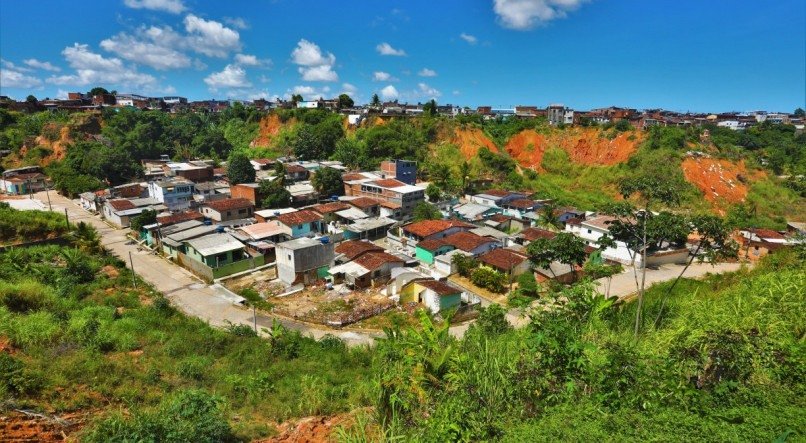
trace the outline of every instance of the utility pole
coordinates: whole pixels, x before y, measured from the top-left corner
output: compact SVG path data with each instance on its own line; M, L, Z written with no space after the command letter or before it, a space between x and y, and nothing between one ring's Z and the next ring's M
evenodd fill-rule
M52 206L51 201L49 195L49 187L47 186L45 186L46 194L48 202L49 210L50 211L52 211Z
M250 304L252 304L253 312L253 324L255 333L257 334L258 330L257 329L257 324L256 319L257 321L256 312L256 307L254 302Z
M132 255L131 251L129 251L130 265L132 273L132 278L133 286L135 289L137 288L135 271L134 270Z
M68 231L70 229L70 225L68 212L67 208L64 209L65 219Z

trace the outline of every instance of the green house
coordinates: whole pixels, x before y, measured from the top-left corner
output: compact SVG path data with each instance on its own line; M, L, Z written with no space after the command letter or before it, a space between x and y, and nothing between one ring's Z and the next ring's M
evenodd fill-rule
M217 268L243 259L248 258L245 249L245 245L230 235L225 233L215 233L186 241L186 255L190 258L200 262L211 268Z
M429 239L418 242L415 248L415 257L420 261L427 264L433 264L436 256L445 254L455 249L453 245L448 244L441 240Z

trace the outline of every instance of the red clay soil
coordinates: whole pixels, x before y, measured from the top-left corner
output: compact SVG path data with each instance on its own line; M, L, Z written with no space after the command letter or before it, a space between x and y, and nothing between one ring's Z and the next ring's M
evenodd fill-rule
M738 163L720 159L687 157L681 165L686 180L698 187L703 193L707 200L718 207L723 203L733 204L745 201L748 191L748 183L764 178L766 174L762 171L751 172L747 170L743 160Z
M643 134L636 131L629 131L621 133L611 140L603 135L600 130L592 128L572 128L563 130L552 130L547 134L542 134L532 130L525 130L510 138L505 148L508 153L522 166L540 170L543 156L546 150L552 147L557 147L566 151L575 163L590 165L612 165L626 161L637 149L643 138Z
M76 438L72 435L83 427L88 419L89 413L75 413L62 415L57 418L12 411L0 414L0 441L11 443L43 442L48 443L53 442L76 441Z
M284 126L292 126L295 122L294 118L285 123L281 122L277 114L270 114L259 122L259 132L257 137L252 141L251 146L254 147L258 147L269 146L274 137L276 137Z
M451 143L457 145L465 159L470 159L478 155L478 150L482 147L486 147L493 152L498 152L498 149L494 143L478 128L457 128L454 133Z
M346 413L333 416L313 416L290 422L281 423L277 427L279 434L273 437L266 439L255 440L253 443L305 443L336 442L336 430L340 427L348 427L352 424L354 419L351 413Z

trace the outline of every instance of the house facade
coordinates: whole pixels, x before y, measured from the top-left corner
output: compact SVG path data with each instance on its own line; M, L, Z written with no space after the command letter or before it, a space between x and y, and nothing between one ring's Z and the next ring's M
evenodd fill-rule
M180 178L168 178L170 179L152 181L148 183L148 192L150 197L164 204L170 211L179 211L189 209L193 200L193 195L195 191L195 187L194 183L186 179Z
M303 237L281 243L276 244L276 262L278 278L285 283L290 285L298 283L309 284L328 277L328 270L332 265L334 257L334 244L324 239L315 239Z
M221 200L207 202L201 207L200 212L207 218L219 222L249 218L253 216L254 205L251 201L241 198L230 198Z

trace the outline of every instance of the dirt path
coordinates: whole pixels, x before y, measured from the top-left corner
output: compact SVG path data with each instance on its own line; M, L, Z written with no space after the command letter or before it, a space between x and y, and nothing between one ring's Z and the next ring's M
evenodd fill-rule
M625 271L620 274L614 276L610 284L610 295L622 298L627 298L637 292L632 267L625 267ZM693 279L698 279L704 277L707 273L716 274L728 272L733 272L739 270L743 264L739 263L720 263L713 265L705 263L701 264L697 263L693 263L686 272L683 277ZM664 265L656 269L648 268L646 278L646 289L654 284L676 279L683 268L683 265L670 264ZM607 288L607 279L602 279L596 280L597 288L600 292L605 293ZM639 282L641 275L639 270Z

